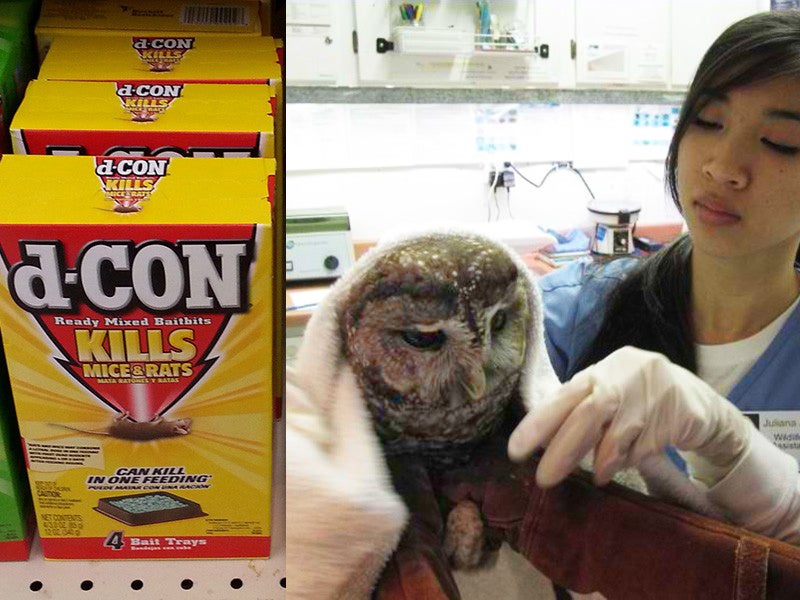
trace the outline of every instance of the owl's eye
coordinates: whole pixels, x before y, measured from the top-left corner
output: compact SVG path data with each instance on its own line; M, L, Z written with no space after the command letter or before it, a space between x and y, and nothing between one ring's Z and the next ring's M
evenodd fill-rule
M446 338L444 331L440 330L432 331L422 331L415 329L408 329L400 332L402 339L410 345L418 349L435 351L440 349L444 343Z
M507 315L505 310L498 310L493 316L490 324L493 334L502 330L506 324L507 319Z

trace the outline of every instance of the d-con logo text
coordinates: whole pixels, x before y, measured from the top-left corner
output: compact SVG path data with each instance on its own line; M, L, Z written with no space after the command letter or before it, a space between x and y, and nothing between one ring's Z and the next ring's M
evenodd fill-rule
M166 175L169 160L145 160L127 159L115 160L111 158L98 158L96 165L95 171L98 176L105 177L118 176L122 177L135 176L160 177Z
M20 229L4 239L0 254L7 269L7 286L14 303L30 314L55 347L53 361L85 389L116 412L145 423L168 410L195 386L222 356L214 351L232 321L251 310L251 270L259 245L256 227L235 225L204 226L191 230L175 225L140 224L135 227L115 226L121 235L116 239L108 238L108 225L82 225L69 236L57 228L52 239L43 236L44 227ZM127 164L119 166L123 172L143 168Z
M142 210L142 202L148 199L161 177L166 175L170 159L148 158L141 158L137 159L116 157L96 157L95 162L95 172L100 180L105 196L113 202L113 211L121 213L135 213Z
M126 83L117 83L117 95L123 98L141 97L148 98L150 97L168 99L179 98L183 89L183 84L150 84L144 83L140 84Z
M171 71L182 59L185 53L194 47L195 37L132 37L132 46L137 52L141 60L146 63L152 72L160 72Z
M152 37L133 37L133 47L139 50L187 50L193 48L195 38L170 38Z
M181 96L183 89L183 84L137 83L130 83L116 82L116 94L120 99L123 109L130 113L133 121L140 122L151 122L156 120L158 116L166 111L175 99Z
M238 313L247 311L249 294L248 269L254 250L252 240L171 242L153 240L138 244L128 241L95 241L81 248L74 268L65 265L63 245L60 241L19 241L21 261L10 268L8 276L9 290L14 301L28 313L75 313L82 304L100 313L123 313L133 308L141 308L150 313L164 313L173 311Z

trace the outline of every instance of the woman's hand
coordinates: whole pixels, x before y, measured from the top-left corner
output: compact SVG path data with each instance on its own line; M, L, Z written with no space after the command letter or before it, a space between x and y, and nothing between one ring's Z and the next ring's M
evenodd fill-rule
M734 405L689 371L672 363L662 355L626 346L616 351L601 361L577 374L557 391L549 401L527 415L509 438L508 453L513 460L523 460L537 448L547 446L536 473L537 484L543 487L553 486L566 477L590 451L594 449L594 478L599 485L608 483L617 471L638 465L645 457L661 453L667 445L690 452L690 464L711 475L710 486L722 479L736 464L750 444L753 425Z

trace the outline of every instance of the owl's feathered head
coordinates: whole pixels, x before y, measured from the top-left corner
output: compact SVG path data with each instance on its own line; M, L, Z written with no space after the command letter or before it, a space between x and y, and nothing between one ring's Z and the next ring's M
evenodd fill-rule
M540 294L522 260L505 245L473 233L440 231L396 238L377 245L335 284L310 321L295 363L297 372L305 374L312 397L324 407L343 369L353 372L383 440L467 440L496 418L497 409L512 391L519 393L528 408L557 383L545 351Z
M476 236L432 233L399 242L373 262L371 269L354 282L339 309L340 332L345 358L354 372L378 432L388 451L410 451L430 454L441 449L451 450L461 444L470 444L489 435L501 422L506 408L516 398L532 322L526 287L519 270L507 251Z
M380 380L368 376L378 386L389 386L421 405L448 401L441 395L460 385L471 399L479 399L487 390L486 371L519 371L522 365L528 330L531 326L530 312L518 268L505 251L476 237L430 234L403 241L381 255L352 287L340 309L339 318L344 351L351 365L357 370L372 369Z

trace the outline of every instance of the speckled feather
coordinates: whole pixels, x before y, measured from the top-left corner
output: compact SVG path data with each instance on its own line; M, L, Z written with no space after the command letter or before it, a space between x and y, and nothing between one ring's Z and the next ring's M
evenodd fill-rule
M414 452L444 463L467 460L472 447L494 431L502 421L506 407L517 396L532 319L523 277L504 249L479 236L432 234L402 242L377 261L372 269L357 281L340 307L339 323L346 359L354 371L386 453ZM420 349L412 343L420 336L437 343Z

